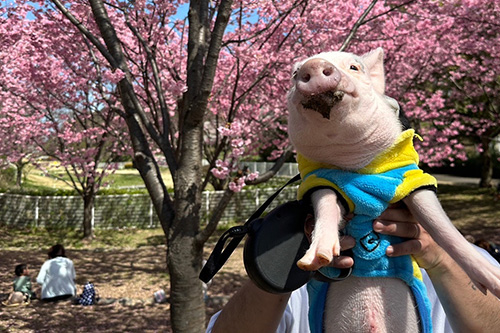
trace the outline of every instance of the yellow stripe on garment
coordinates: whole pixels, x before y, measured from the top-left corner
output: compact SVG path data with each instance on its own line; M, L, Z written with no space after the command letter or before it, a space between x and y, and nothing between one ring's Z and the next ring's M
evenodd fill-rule
M303 180L306 175L307 175L312 172L319 169L338 169L338 168L332 165L311 160L303 156L302 154L298 153L296 158L298 165L299 171Z
M422 273L418 264L414 258L413 259L413 256L411 257L413 269L413 276L417 279L421 281L423 281L423 278Z
M383 152L365 167L356 172L363 174L378 174L413 164L418 165L419 161L419 157L413 146L413 138L416 136L421 139L418 135L417 136L412 128L405 131L398 137L393 146ZM303 181L299 188L298 195L299 201L310 190L316 187L331 187L338 191L346 200L349 206L351 212L354 208L354 204L338 186L327 180L311 175L305 179L306 176L312 172L319 169L337 169L335 166L310 160L300 154L297 154L297 161L299 166L299 170ZM419 169L407 171L404 175L404 180L397 188L394 196L390 203L394 203L400 201L416 189L423 186L438 186L435 178Z
M321 187L327 187L335 189L346 201L349 207L349 211L352 212L355 206L353 202L337 185L330 181L324 178L320 178L313 174L304 179L298 190L297 197L299 201L306 195L308 191L314 188ZM302 172L301 175L303 178Z
M370 163L365 167L357 171L362 174L378 174L399 168L407 166L414 163L414 164L418 165L419 161L419 157L413 146L413 140L415 133L413 129L410 129L403 132L396 140L393 146L392 146L379 155Z
M390 203L394 203L399 201L407 197L410 193L419 188L427 186L432 186L437 187L437 182L435 178L429 174L425 173L420 169L416 169L408 171L404 174L404 180L397 188L394 196Z
M421 139L418 135L417 136L412 128L403 132L397 139L394 145L375 158L371 163L359 171L359 173L366 174L377 174L414 164L418 166L419 161L419 157L413 146L413 138L416 136ZM411 192L420 187L427 186L437 186L436 179L432 176L419 169L407 171L404 175L404 180L397 188L394 196L390 203L394 203L399 201L408 196Z

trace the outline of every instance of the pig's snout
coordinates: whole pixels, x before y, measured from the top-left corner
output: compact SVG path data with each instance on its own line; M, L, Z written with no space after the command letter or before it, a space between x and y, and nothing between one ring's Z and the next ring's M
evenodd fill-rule
M311 59L304 63L298 71L296 78L296 87L299 92L306 96L310 96L324 93L330 91L335 91L341 79L341 73L334 65L327 61L322 59Z

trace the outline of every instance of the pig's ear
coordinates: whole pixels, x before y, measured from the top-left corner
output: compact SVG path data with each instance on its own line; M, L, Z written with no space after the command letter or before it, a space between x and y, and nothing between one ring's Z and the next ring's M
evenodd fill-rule
M380 47L376 49L363 55L362 58L366 66L372 81L375 91L382 95L385 93L385 80L383 58L383 49Z

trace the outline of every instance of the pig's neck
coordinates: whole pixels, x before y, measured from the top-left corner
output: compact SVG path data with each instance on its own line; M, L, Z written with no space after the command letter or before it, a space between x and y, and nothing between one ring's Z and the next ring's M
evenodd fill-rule
M347 117L336 125L332 135L327 135L316 142L322 142L322 146L312 153L309 152L304 155L316 161L329 164L343 169L352 170L357 170L362 168L369 164L374 158L385 150L392 146L394 142L401 132L401 127L396 117L393 113L385 113L383 117L379 112L367 113L370 114L378 114L378 116L366 119L366 113L363 120L355 117ZM320 131L314 131L320 135L326 132ZM329 124L330 128L327 130L332 131L331 124Z
M385 131L372 130L371 132L365 132L367 136L360 136L353 135L353 131L348 131L347 135L351 135L358 138L354 140L346 140L344 141L326 148L328 158L327 163L348 170L357 170L362 168L369 164L373 159L385 150L389 148L395 140L399 133L392 134Z

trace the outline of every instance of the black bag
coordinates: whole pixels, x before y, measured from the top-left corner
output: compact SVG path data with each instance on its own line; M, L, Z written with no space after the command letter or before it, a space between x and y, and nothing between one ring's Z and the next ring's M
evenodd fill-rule
M93 283L89 282L88 282L83 286L83 291L78 300L78 303L85 306L92 305L96 304L99 299L99 297L96 289Z
M296 261L303 255L309 246L303 230L305 221L309 208L304 206L300 201L294 201L288 202L277 207L264 217L261 217L265 210L278 194L288 185L300 179L300 174L290 180L270 197L266 201L247 221L243 226L237 226L229 229L221 236L200 274L200 279L206 283L219 271L244 237L248 235L244 250L244 262L247 273L255 284L262 289L274 293L284 293L292 291L304 285L311 277L313 273L300 270L296 265Z
M314 272L301 270L296 263L305 253L309 247L309 243L304 233L304 224L310 209L298 201L291 201L277 207L264 217L254 220L250 225L244 249L244 262L247 273L252 280L259 288L272 293L281 293L290 292L301 287L311 279Z

